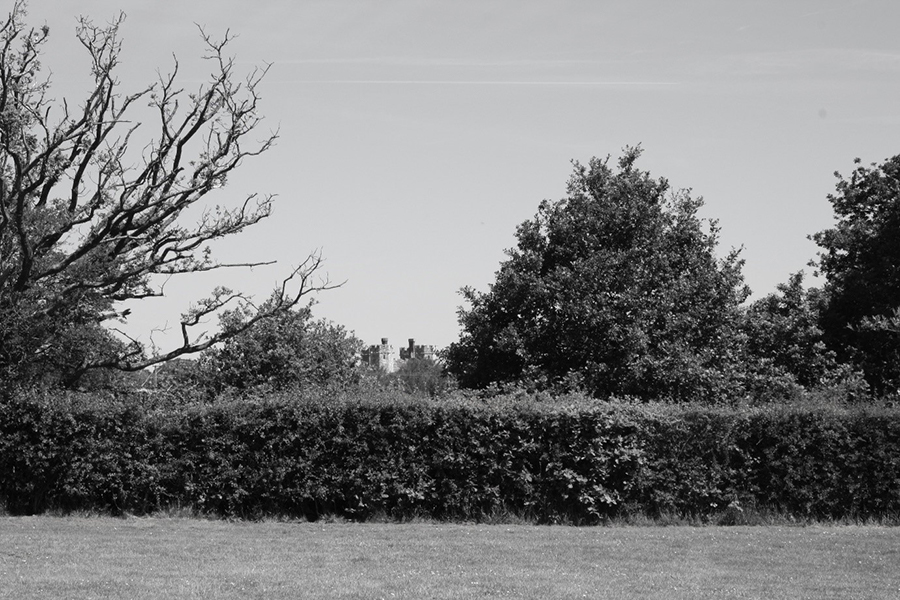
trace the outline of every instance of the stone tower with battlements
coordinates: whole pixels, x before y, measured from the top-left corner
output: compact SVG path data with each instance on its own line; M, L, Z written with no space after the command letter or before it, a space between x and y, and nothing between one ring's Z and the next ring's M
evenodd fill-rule
M394 353L394 348L389 343L388 338L381 338L381 345L372 345L362 351L361 356L362 363L389 373L395 372L402 362L398 363ZM412 359L436 361L436 353L433 345L415 345L415 338L409 338L408 347L400 349L399 356L400 361L406 361Z
M408 340L408 347L400 350L400 358L403 360L417 359L424 360L435 360L435 351L433 345L416 345L414 337Z
M362 356L362 362L370 366L378 368L385 372L390 373L395 370L394 349L389 343L388 338L381 338L381 345L372 345L363 351Z

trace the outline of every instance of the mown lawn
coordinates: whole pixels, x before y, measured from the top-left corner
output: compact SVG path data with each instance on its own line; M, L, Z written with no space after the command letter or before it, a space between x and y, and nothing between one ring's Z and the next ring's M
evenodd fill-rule
M851 526L767 527L607 527L585 528L511 525L288 523L271 522L253 523L161 518L0 517L0 599L93 598L167 599L172 598L330 598L353 599L400 598L422 599L509 598L723 599L729 598L802 599L900 599L900 528Z

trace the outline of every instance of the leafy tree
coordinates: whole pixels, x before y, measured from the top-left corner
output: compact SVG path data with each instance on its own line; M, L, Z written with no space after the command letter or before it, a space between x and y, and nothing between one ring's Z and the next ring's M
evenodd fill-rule
M390 379L396 380L406 392L423 394L433 398L450 392L454 387L452 380L444 371L443 365L429 358L411 358L403 361L395 372L389 375Z
M823 291L817 288L806 289L803 284L804 275L802 271L791 275L787 283L777 285L777 291L753 302L747 309L745 326L749 356L756 361L755 370L771 383L772 377L785 376L798 385L808 389L832 384L848 375L847 366L839 363L835 353L826 347L823 331L820 327L821 314L827 304L827 298Z
M363 343L342 326L321 320L312 320L310 308L305 307L279 313L273 317L257 323L253 328L246 328L246 320L253 317L247 311L238 309L226 311L221 318L223 332L237 332L220 345L206 350L200 357L200 376L207 389L217 392L227 388L245 390L263 385L273 389L281 389L314 385L345 385L355 383L360 375L358 362Z
M828 195L837 222L834 227L811 236L823 250L819 254L817 266L826 279L825 287L829 300L822 316L822 325L828 345L841 359L850 361L861 369L875 393L890 393L900 391L900 154L879 165L857 166L848 180L837 173L836 193Z
M206 243L240 232L271 214L272 197L252 194L233 207L204 208L195 224L186 223L185 212L205 206L200 200L225 185L228 177L241 163L270 149L277 135L259 135L258 86L266 70L253 70L242 80L225 52L229 39L216 41L203 34L212 73L207 83L188 95L177 85L177 69L147 87L130 94L121 92L116 77L121 45L118 32L124 16L103 27L81 18L76 35L91 61L91 89L81 101L53 101L48 77L43 76L40 60L50 30L25 26L26 2L16 0L5 22L0 22L0 382L48 380L72 384L88 370L114 368L134 371L212 346L237 330L208 335L192 333L201 320L230 303L248 306L244 295L220 287L182 316L182 344L169 352L147 356L139 343L114 337L106 325L127 316L123 301L162 295L161 279L173 275L194 273L230 266L213 260ZM245 328L290 308L312 291L330 286L314 277L322 258L311 254L282 285L275 301L241 322ZM135 107L150 105L155 137L139 125Z
M703 202L685 190L672 192L666 179L654 179L634 166L641 149L626 148L615 173L606 160L592 159L586 167L577 163L568 184L568 197L557 202L543 201L534 219L522 223L516 230L517 243L501 266L487 294L465 287L461 293L472 307L460 310L461 339L447 350L447 367L463 387L481 388L522 382L530 386L558 389L580 387L597 396L624 395L686 399L719 397L733 384L731 374L741 354L738 331L741 305L748 293L741 274L742 263L736 250L720 260L716 257L717 225L696 216Z
M142 375L140 388L173 393L183 396L187 392L201 384L200 361L193 358L176 358L141 373Z

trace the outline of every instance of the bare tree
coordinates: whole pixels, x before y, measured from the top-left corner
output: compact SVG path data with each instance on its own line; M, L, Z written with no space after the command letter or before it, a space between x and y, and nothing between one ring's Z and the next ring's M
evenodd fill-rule
M205 208L197 222L187 226L184 213L226 182L229 175L245 160L270 150L278 133L259 136L258 87L268 67L238 78L233 60L224 53L231 36L218 41L201 32L212 73L208 81L190 94L177 85L178 66L151 85L130 95L120 92L116 72L121 49L119 34L124 15L101 27L81 17L76 35L91 60L92 89L78 106L50 99L50 80L42 75L40 60L49 29L25 26L26 1L16 0L0 33L0 379L21 378L54 364L70 380L91 369L106 367L135 370L204 349L238 332L194 333L198 324L227 304L251 312L244 329L296 305L314 291L335 287L319 274L323 258L314 252L277 288L274 300L256 309L244 294L220 287L182 316L180 346L167 352L149 354L135 341L119 341L104 324L127 316L123 301L163 295L159 277L237 266L249 267L265 263L223 264L213 259L207 243L239 232L270 215L273 197L251 194L234 208ZM150 142L137 141L148 128L131 119L142 107L154 115Z

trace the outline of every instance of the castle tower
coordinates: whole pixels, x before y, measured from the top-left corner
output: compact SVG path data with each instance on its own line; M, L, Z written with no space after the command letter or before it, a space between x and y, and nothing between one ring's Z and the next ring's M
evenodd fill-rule
M381 339L381 344L378 350L378 366L387 373L392 373L395 369L393 351L393 347L389 345L389 341L386 337Z
M372 367L378 368L385 372L390 373L396 369L396 365L392 346L390 346L388 338L381 338L381 345L371 345L361 351L361 359L363 363Z
M408 348L401 348L400 353L400 358L403 360L417 359L422 360L435 360L435 351L433 345L415 345L415 338L408 338Z

